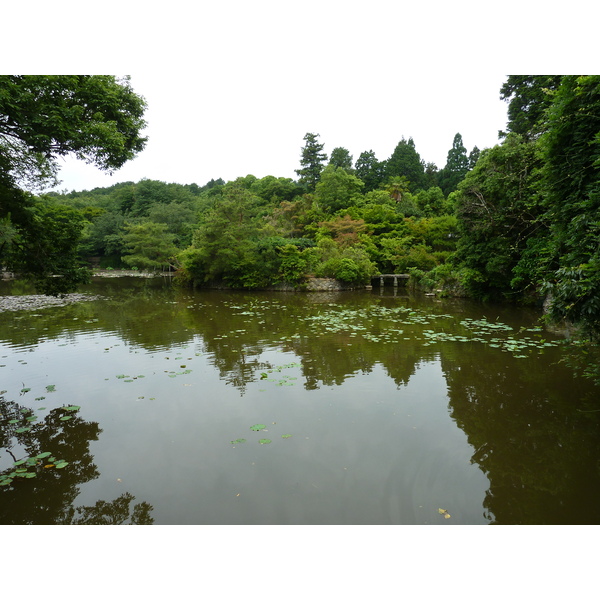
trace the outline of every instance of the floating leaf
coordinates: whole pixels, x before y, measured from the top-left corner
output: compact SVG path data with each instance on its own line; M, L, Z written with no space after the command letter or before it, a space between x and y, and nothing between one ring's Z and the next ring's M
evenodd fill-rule
M75 405L71 405L63 408L65 409L63 410L71 411L75 411L80 409L82 407Z
M66 421L72 419L72 416L62 416L64 417L60 417L61 422L62 421Z
M70 463L62 461L64 462L56 463L55 466L58 469L60 469L65 467Z
M19 423L19 419L13 419L9 421L9 424L15 424Z
M47 392L52 392L56 391L56 386L54 385L47 385L46 388Z
M42 459L47 457L51 455L51 452L44 452L34 457L37 459Z
M271 442L271 440L269 439L260 439L259 442L261 444L270 444Z
M262 424L257 424L252 426L249 428L253 431L258 431L262 430L266 428L266 425Z
M281 437L285 439L292 437L292 434L283 434Z
M438 510L439 514L443 515L445 519L447 519L451 518L451 516L446 509L443 509L439 508Z
M13 463L14 466L18 466L25 463L27 459L22 459L18 461Z
M21 427L23 428L15 429L16 433L21 433L26 432L31 430L31 427Z
M30 391L32 389L30 388L23 388L21 391L21 393L26 393Z
M246 442L246 439L242 438L237 439L230 442L233 444L243 443Z

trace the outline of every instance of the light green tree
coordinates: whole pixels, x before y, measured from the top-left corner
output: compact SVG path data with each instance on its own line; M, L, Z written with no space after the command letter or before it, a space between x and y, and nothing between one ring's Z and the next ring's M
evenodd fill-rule
M316 187L315 196L316 201L319 207L327 212L332 213L345 209L355 204L360 197L361 191L364 186L363 182L354 175L342 168L329 165L324 169L320 180Z
M167 224L148 222L136 224L126 224L123 238L125 253L122 257L123 263L136 268L146 270L168 269L172 267L174 262L173 258L179 250L174 243L175 235L168 232Z

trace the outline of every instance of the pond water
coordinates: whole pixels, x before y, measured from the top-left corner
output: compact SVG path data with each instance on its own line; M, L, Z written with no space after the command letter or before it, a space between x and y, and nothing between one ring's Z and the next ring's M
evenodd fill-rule
M124 523L157 524L574 524L600 524L600 388L572 370L561 336L537 327L538 312L415 296L392 288L326 294L178 290L169 281L125 278L96 280L84 290L101 298L67 306L0 313L0 524ZM3 282L0 294L27 292L18 282Z

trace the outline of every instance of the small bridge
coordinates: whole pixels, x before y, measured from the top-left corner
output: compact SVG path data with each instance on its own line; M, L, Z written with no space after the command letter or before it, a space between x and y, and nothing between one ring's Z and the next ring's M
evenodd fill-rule
M386 279L393 279L393 286L398 288L398 280L401 279L405 280L409 279L410 275L408 274L382 274L372 278L372 282L378 279L380 287L384 287Z

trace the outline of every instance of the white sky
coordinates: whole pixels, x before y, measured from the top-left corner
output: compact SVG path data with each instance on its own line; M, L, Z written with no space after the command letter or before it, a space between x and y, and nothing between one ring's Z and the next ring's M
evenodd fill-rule
M389 157L400 139L412 137L422 159L443 168L455 134L460 131L466 149L490 147L498 142L497 132L506 126L506 103L499 99L499 89L509 73L539 72L565 72L565 52L547 32L554 18L567 25L571 16L553 16L547 8L537 11L534 3L507 1L498 9L481 10L481 3L470 1L419 3L419 7L391 1L306 0L301 3L267 0L243 1L147 3L141 12L137 3L107 1L96 7L77 27L67 21L82 11L80 2L30 3L28 10L8 8L31 21L27 44L37 46L19 73L91 73L130 74L134 90L147 99L147 149L112 176L76 160L66 160L59 176L62 182L57 189L80 190L149 178L168 182L204 184L214 177L229 180L249 174L296 178L305 132L318 133L328 155L337 145L347 148L356 160L362 151L373 150L380 161ZM581 21L575 9L573 17L584 40L590 27L590 45L596 37L589 19ZM23 37L14 31L14 42L23 45ZM48 24L54 22L53 35L48 36ZM528 19L535 21L535 29L525 24ZM569 5L574 9L581 3L576 0Z

